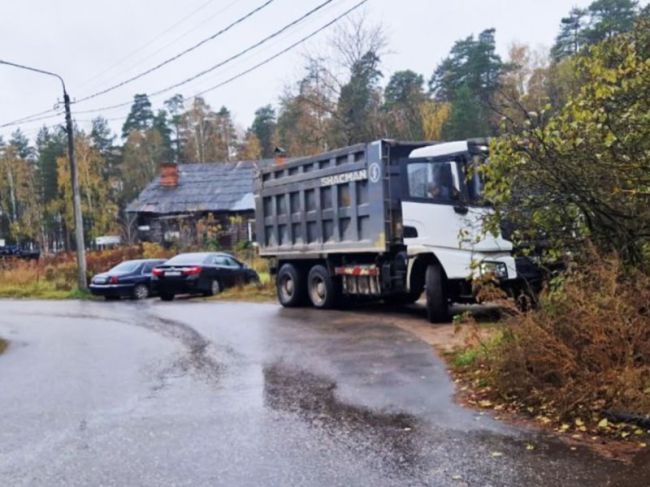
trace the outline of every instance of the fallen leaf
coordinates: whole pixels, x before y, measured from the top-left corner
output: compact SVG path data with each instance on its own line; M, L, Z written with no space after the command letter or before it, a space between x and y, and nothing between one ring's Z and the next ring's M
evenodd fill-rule
M608 426L609 424L607 419L605 418L598 422L598 427L603 429L608 428Z
M584 422L579 418L576 418L575 421L576 426L580 427L583 426L584 426Z
M504 453L500 452L494 451L496 452L492 452L491 456L496 458L498 457L502 457Z
M559 429L560 432L565 432L569 429L570 425L566 424L562 424Z
M527 444L525 449L530 451L535 449L535 446L531 444Z
M485 408L490 408L494 405L493 404L490 400L480 400L479 403L480 407Z

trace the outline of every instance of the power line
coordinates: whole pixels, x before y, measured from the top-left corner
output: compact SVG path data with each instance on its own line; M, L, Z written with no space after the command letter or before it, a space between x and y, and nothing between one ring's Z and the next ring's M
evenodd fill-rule
M87 80L84 84L109 71L114 67L137 52L147 47L158 38L178 25L184 20L190 17L195 13L203 8L214 0L210 0L203 4L182 20L176 23L151 41L146 45L132 52L120 61L102 72L101 74ZM10 121L0 126L1 127L22 123L46 119L41 116L54 112L58 109L58 104L54 108L46 110ZM260 7L256 9L216 34L207 39L205 39L195 46L175 56L172 60L176 59L187 53L191 49L196 48L200 45L225 32L239 22L252 15L263 8L274 0L270 0ZM75 102L79 102L93 97L116 88L116 86L103 91L100 93L96 93ZM235 0L209 18L212 18L219 13L221 13L240 0ZM145 72L140 74L138 77L143 76L165 64L163 62L162 64ZM136 76L132 79L117 85L120 86L138 78ZM181 38L188 33L186 32Z
M369 0L362 0L341 14L312 32L278 52L249 68L209 88L202 90L190 98L195 98L218 88L226 85L267 64L299 46L342 19L364 4ZM132 101L124 103L87 110L76 111L77 114L92 113L120 108L131 105ZM168 89L156 92L149 96L155 96ZM117 120L122 119L122 117L116 117L108 120ZM43 117L43 119L52 118L55 116ZM5 124L0 126L1 128L11 124ZM252 48L248 48L246 53Z
M171 46L176 44L176 43L190 34L195 32L200 27L213 20L216 16L221 14L237 3L242 0L233 0L225 6L207 17L202 19L199 23L192 26L181 34L175 37L162 45L154 51L150 53L146 56L146 60L153 59L154 56ZM129 72L140 65L145 59L139 58L135 62L130 64L125 68L124 73ZM112 81L122 77L121 72L119 75L112 76L108 79Z
M367 2L369 0L362 0L349 9L318 29L290 45L282 50L251 67L235 75L230 78L211 87L203 90L192 96L195 98L232 82L261 67L295 48L328 28Z
M215 0L208 0L169 27L164 30L155 36L143 45L129 53L102 71L80 83L77 88L84 86L107 73L127 60L131 58L136 54L142 51L148 47L169 32L203 9ZM232 2L230 5L236 2Z
M112 91L143 77L165 66L200 47L210 41L229 31L234 27L242 23L275 1L276 0L266 0L264 3L252 10L217 32L188 48L165 60L155 66L144 71L121 82L92 94L76 100L75 103L80 103Z
M234 55L192 76L174 84L159 90L147 94L150 97L157 96L186 84L244 55L281 34L297 24L303 21L333 1L334 0L326 0L301 16L273 33ZM76 114L91 113L120 108L132 105L132 100L108 106L85 110L76 110Z

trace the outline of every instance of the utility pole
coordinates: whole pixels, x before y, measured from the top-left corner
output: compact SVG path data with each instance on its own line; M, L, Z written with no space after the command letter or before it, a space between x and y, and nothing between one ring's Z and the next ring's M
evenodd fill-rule
M72 119L70 105L70 98L67 92L63 78L55 73L6 61L0 60L0 64L3 64L55 77L60 80L63 90L63 94L65 113L66 129L68 144L68 155L70 167L71 181L73 196L73 208L75 228L75 236L76 252L78 275L78 287L82 290L87 290L86 263L85 247L83 231L83 221L81 207L81 202L77 167L74 149L74 137Z

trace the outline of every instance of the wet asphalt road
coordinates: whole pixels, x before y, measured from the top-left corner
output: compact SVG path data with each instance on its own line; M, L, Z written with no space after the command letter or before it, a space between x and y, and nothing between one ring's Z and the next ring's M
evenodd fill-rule
M195 301L132 303L0 301L0 335L11 340L11 347L0 358L0 486L133 486L142 485L169 486L462 485L480 486L564 485L648 485L648 456L631 466L605 460L583 449L575 450L530 431L505 425L453 404L453 386L431 347L390 322L421 318L373 313L281 309L277 305Z

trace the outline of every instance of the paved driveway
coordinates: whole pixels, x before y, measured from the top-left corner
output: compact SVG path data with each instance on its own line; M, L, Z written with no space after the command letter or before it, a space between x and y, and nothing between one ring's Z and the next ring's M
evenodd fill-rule
M557 442L495 421L453 404L453 386L431 347L392 322L420 319L416 317L349 311L284 310L275 305L186 300L169 303L0 301L0 335L10 339L11 346L0 358L0 486L101 485L211 486L216 485L312 486L389 485L649 485L648 458L642 458L635 467L604 460L582 449L574 451Z

